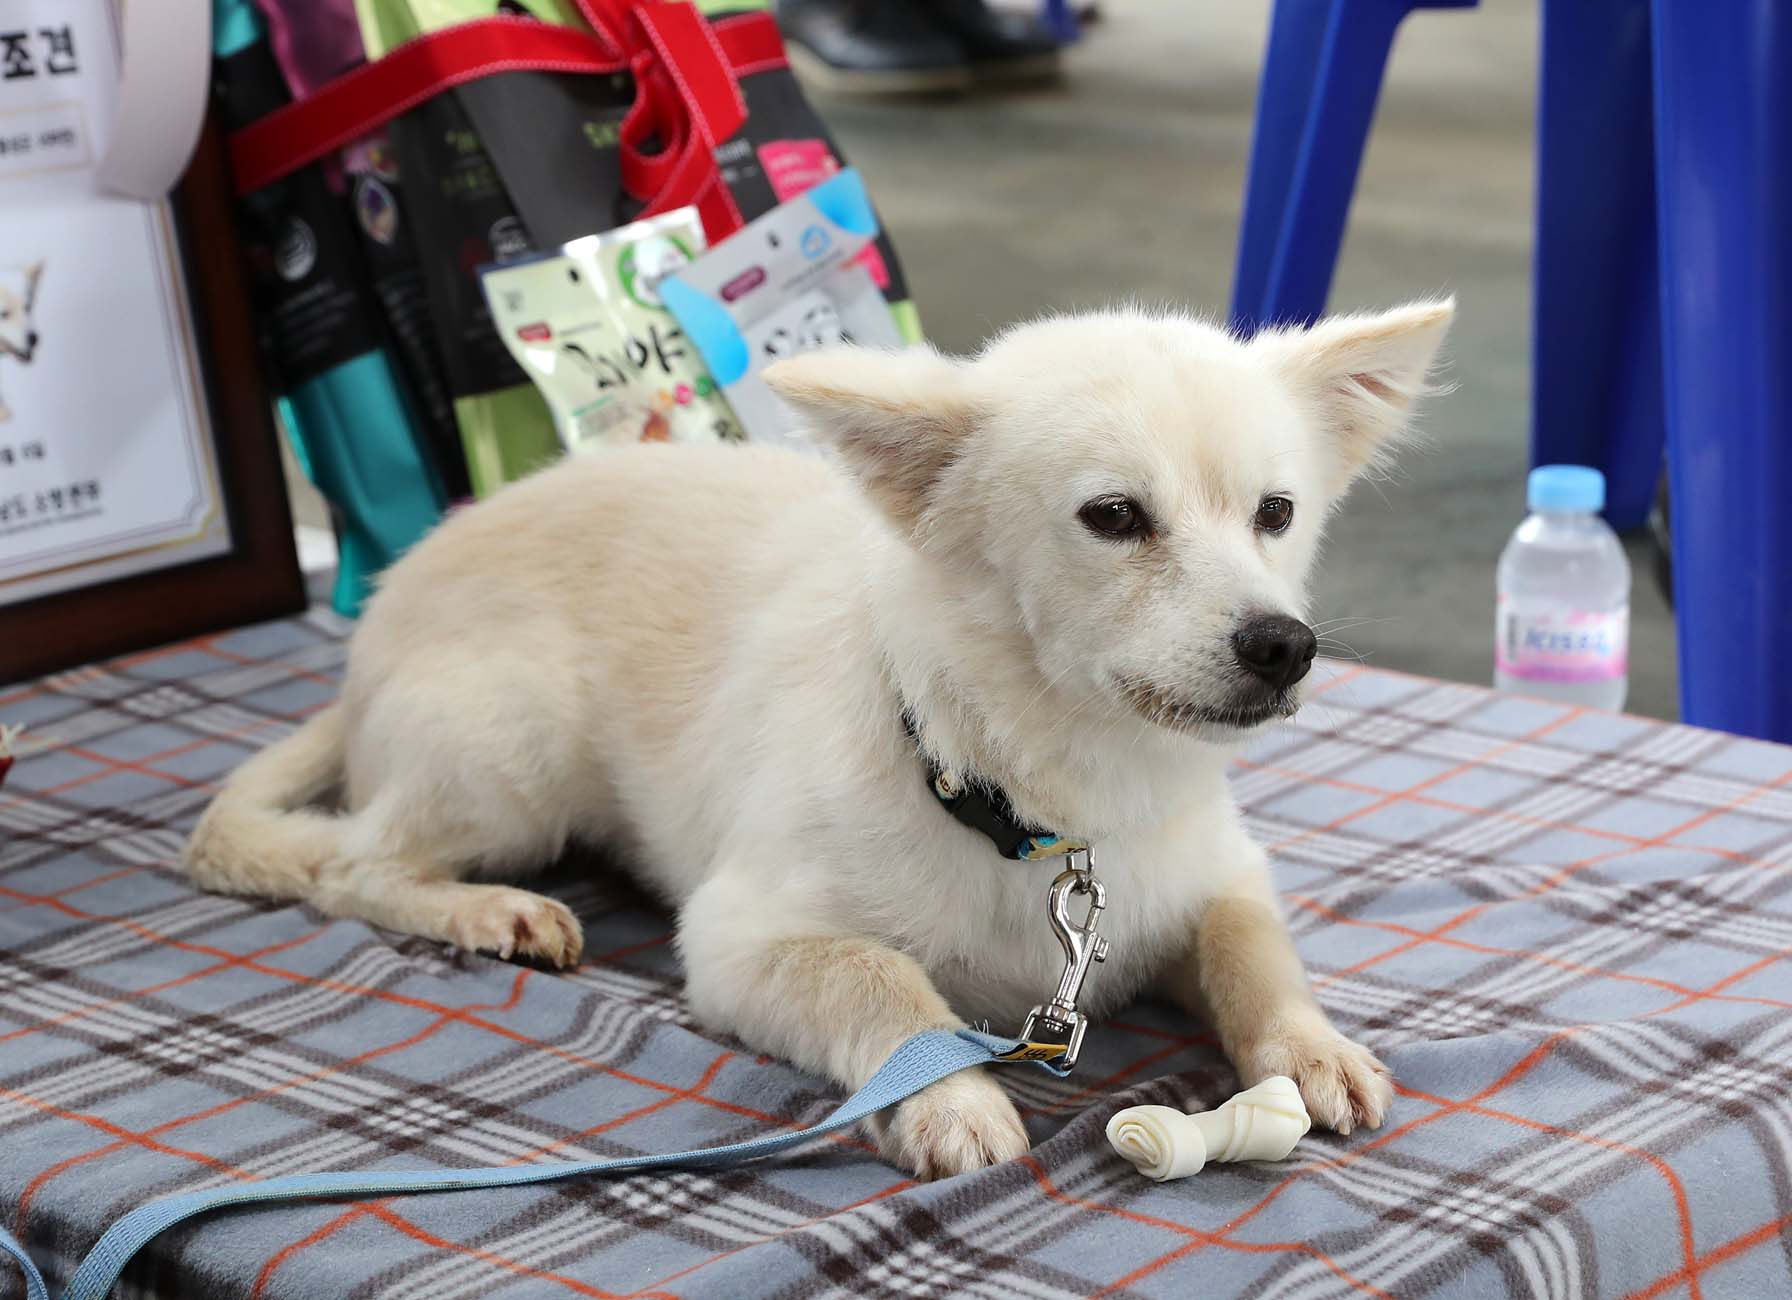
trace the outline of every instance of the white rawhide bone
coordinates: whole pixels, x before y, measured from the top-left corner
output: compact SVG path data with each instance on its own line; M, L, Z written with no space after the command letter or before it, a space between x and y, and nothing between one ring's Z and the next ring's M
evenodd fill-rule
M1312 1124L1296 1085L1286 1076L1273 1076L1238 1094L1215 1109L1190 1115L1167 1106L1140 1106L1121 1110L1110 1119L1105 1132L1112 1147L1148 1177L1161 1182L1197 1174L1209 1161L1284 1160Z

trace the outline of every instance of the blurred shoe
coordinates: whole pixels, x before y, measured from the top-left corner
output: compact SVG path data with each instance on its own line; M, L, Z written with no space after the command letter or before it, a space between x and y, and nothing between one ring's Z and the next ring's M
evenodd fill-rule
M915 0L964 45L974 72L982 80L1014 83L1055 79L1060 73L1060 44L1051 29L1034 14L993 8L984 0Z
M850 94L933 94L969 90L973 82L966 45L935 22L927 6L917 0L777 0L776 16L786 40L791 63L800 79L822 90Z

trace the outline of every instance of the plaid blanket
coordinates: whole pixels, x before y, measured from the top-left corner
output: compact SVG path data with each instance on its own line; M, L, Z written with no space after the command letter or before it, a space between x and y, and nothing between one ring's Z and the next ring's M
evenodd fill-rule
M775 1297L1090 1296L1762 1297L1792 1294L1792 977L1792 749L1335 665L1311 705L1237 764L1236 789L1273 856L1319 996L1343 1027L1379 1051L1401 1080L1392 1120L1378 1133L1308 1136L1287 1163L1217 1166L1184 1183L1150 1185L1106 1149L1103 1122L1127 1103L1216 1104L1236 1083L1200 1026L1148 1005L1096 1030L1074 1079L1006 1072L1038 1145L1027 1159L947 1182L918 1186L845 1137L748 1169L224 1212L168 1232L132 1268L127 1289L167 1297ZM684 1016L666 918L591 871L567 870L553 886L585 919L589 957L560 977L280 906L195 894L169 865L220 775L332 696L343 657L340 625L317 613L0 691L0 720L31 726L0 802L0 1218L60 1277L114 1217L150 1197L261 1176L333 1168L481 1165L689 1149L815 1120L835 1099L828 1085L706 1034ZM17 1276L0 1263L0 1296L21 1295Z

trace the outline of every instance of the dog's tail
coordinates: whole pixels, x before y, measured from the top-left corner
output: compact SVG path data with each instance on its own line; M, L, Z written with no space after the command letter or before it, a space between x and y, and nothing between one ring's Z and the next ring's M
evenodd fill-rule
M339 854L340 818L304 807L338 787L343 775L345 725L340 704L332 704L285 738L252 757L234 773L202 817L186 847L182 865L191 879L205 889L286 899L309 897L322 868Z

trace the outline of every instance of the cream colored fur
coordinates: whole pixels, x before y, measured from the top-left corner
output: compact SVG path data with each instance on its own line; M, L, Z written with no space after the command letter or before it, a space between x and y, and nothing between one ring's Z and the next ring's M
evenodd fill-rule
M291 899L470 948L568 963L579 955L578 923L558 902L488 878L540 868L575 839L611 844L675 910L692 1009L709 1025L855 1087L909 1034L982 1017L1009 1029L1056 985L1062 955L1043 917L1051 866L1012 863L940 809L899 718L906 703L934 755L1002 784L1027 820L1096 841L1112 955L1087 984L1085 1007L1101 1016L1163 977L1190 1007L1206 1006L1245 1083L1286 1072L1322 1125L1378 1125L1391 1095L1385 1069L1332 1028L1310 995L1265 868L1226 790L1227 760L1245 732L1204 718L1243 689L1230 636L1252 612L1303 613L1307 575L1327 511L1402 430L1454 309L1438 302L1240 341L1193 319L1125 311L1047 320L1010 331L967 362L932 354L837 351L786 360L767 376L835 449L837 462L768 449L646 447L571 459L452 517L393 569L356 630L341 702L237 772L194 833L186 868L204 886ZM930 1177L978 1167L1024 1152L1025 1130L996 1082L972 1071L908 1100L880 1125L891 1158ZM1115 493L1137 499L1158 524L1148 541L1099 537L1078 519L1085 502ZM1261 497L1274 492L1295 501L1293 526L1277 537L1252 527Z

